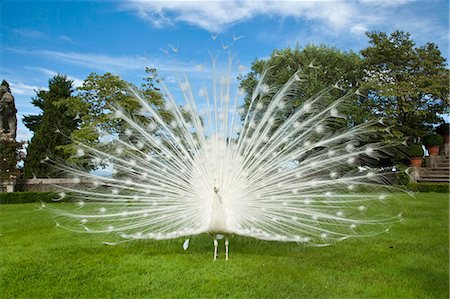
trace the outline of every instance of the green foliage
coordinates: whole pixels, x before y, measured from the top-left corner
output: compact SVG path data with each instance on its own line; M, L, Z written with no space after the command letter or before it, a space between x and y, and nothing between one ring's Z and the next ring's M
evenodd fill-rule
M428 183L422 182L424 183L417 183L411 182L407 184L407 188L412 191L417 192L428 192L445 193L449 193L449 183Z
M14 177L19 177L19 170L17 167L18 162L22 159L21 156L21 151L23 146L23 142L10 141L4 140L0 140L0 181L4 180L5 181L10 179Z
M449 72L445 59L436 45L431 42L417 48L408 33L397 31L389 35L381 32L368 33L370 46L361 51L362 58L354 53L341 51L331 47L310 45L304 48L276 50L267 60L258 59L253 62L251 72L241 77L240 87L244 90L245 98L243 116L248 111L252 93L263 72L267 70L266 81L269 86L280 86L299 68L306 79L302 85L298 96L292 98L281 116L276 118L280 124L304 102L307 98L326 87L338 82L344 89L358 89L368 97L355 96L352 103L340 110L349 117L347 125L351 126L370 120L378 120L382 118L388 129L377 137L392 145L395 153L402 151L397 145L409 138L408 143L418 142L434 125L442 122L441 115L449 112L447 97L449 93ZM392 164L405 159L403 154L395 154L390 159ZM337 88L330 97L322 99L325 105L341 92ZM258 100L266 105L271 100L268 96Z
M383 117L386 124L391 127L391 131L394 137L401 139L408 137L414 142L431 129L432 125L442 121L441 114L448 113L449 109L447 102L447 97L449 93L449 71L446 67L446 61L436 44L428 43L421 47L415 47L415 43L410 38L410 34L400 31L396 31L388 35L382 32L372 32L368 34L370 46L360 52L364 58L364 64L366 72L364 87L368 94L368 108L374 112L377 117Z
M415 144L411 144L408 149L409 149L409 157L422 157L424 156L424 152L421 144L413 143Z
M83 86L78 88L79 93L75 101L63 100L59 103L66 106L72 114L76 113L80 120L79 130L73 131L71 138L82 142L87 145L96 146L100 146L101 137L110 134L121 137L123 137L126 127L125 123L120 119L113 116L117 109L125 110L123 112L127 114L132 115L144 125L149 123L150 119L139 114L141 106L138 102L132 90L140 92L148 102L150 106L164 115L164 101L162 95L156 85L158 81L155 69L146 68L146 76L140 89L117 76L106 72L103 76L92 72L84 81ZM65 153L73 157L77 150L77 146L73 144L61 147ZM72 162L76 162L79 158L72 158ZM93 168L97 165L91 165Z
M91 129L91 133L87 131L77 132L79 134L92 134L92 137L86 138L89 140L91 139L96 140L100 131L104 131L110 133L120 133L124 130L120 120L113 118L114 108L119 105L124 108L129 112L134 112L140 107L129 90L129 84L117 76L107 72L103 75L99 75L95 73L91 73L85 80L82 86L78 88L79 93L77 102L67 103L73 112L77 111L78 115L82 120L81 127L84 129ZM83 135L83 140L87 137Z
M337 83L344 88L355 88L362 77L361 58L354 52L345 52L336 48L326 46L309 45L301 49L297 47L294 49L288 48L281 50L275 50L268 59L256 59L252 64L251 71L247 74L238 78L241 80L240 87L245 92L244 113L240 114L244 117L249 108L252 93L255 88L257 83L264 71L268 71L264 78L265 83L272 87L278 88L282 85L297 71L301 68L301 73L306 79L299 92L287 105L286 110L286 115L280 119L286 118L297 110L302 104L306 100L320 91ZM352 122L359 123L365 119L366 109L359 109L364 98L356 98L354 105L349 106L349 111L342 111L350 116ZM258 100L267 106L271 98L267 97ZM333 92L335 96L343 95L343 91L334 88ZM329 103L333 98L323 99Z
M433 133L431 134L429 134L424 137L423 138L423 142L425 146L438 146L443 144L443 137L440 135Z
M92 73L86 78L82 86L78 88L79 93L76 101L66 102L65 103L73 113L77 112L81 120L81 132L76 132L76 137L85 140L89 140L96 141L101 132L112 134L120 134L124 132L125 128L122 120L113 117L114 112L119 107L129 114L136 114L141 107L133 94L132 89L142 93L150 105L154 108L159 111L164 109L164 101L161 94L155 85L156 70L147 68L141 90L119 77L110 73L106 73L103 75ZM143 117L139 120L145 121L147 119Z
M8 193L4 192L0 192L0 204L10 204L27 203L50 202L52 202L59 197L57 193L53 192L12 192Z
M34 133L36 133L38 129L42 122L44 107L44 100L46 96L45 91L37 91L37 95L33 98L32 99L31 104L38 108L42 111L40 114L34 115L25 115L23 118L23 122L26 127L31 131Z
M33 100L33 104L43 111L38 115L26 116L24 120L25 125L35 133L29 144L25 161L24 170L24 177L29 178L34 176L39 177L60 176L52 166L46 163L41 163L48 157L62 161L66 161L70 156L66 154L61 150L60 146L72 143L68 137L77 129L78 120L73 118L76 116L68 110L66 105L60 105L61 101L70 102L75 101L76 98L72 97L72 81L65 76L61 75L57 75L49 81L49 90L38 90L36 96Z

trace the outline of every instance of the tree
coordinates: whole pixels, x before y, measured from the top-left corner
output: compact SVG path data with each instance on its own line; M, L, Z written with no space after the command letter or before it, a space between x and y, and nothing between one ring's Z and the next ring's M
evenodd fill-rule
M29 178L34 176L39 177L45 177L57 175L57 170L47 163L41 163L48 157L65 161L70 157L64 153L60 146L70 143L72 141L68 138L77 128L78 120L75 119L75 115L70 112L65 105L61 105L61 99L69 102L75 99L72 95L73 90L72 86L73 82L63 75L59 74L49 80L49 90L39 90L32 103L43 111L39 115L24 116L24 124L35 133L28 146L24 167L24 177Z
M164 109L164 101L161 94L155 85L156 69L146 68L146 76L140 89L128 82L115 75L108 73L101 75L92 72L84 81L82 86L78 88L79 93L76 101L65 101L64 104L68 106L73 113L76 113L81 120L80 130L74 133L74 137L78 138L85 141L97 141L101 132L112 134L122 134L126 128L121 120L113 117L114 113L114 109L119 107L129 114L136 114L141 107L131 89L132 88L142 93L142 94L152 107L159 111ZM142 118L143 122L146 119Z
M414 142L432 128L433 124L442 123L442 118L438 115L449 112L447 99L449 92L449 71L446 67L446 61L435 43L428 43L421 47L415 47L414 41L410 39L410 34L400 31L396 31L388 35L382 32L372 32L367 34L370 45L360 52L364 58L365 76L364 88L368 94L368 106L374 113L376 117L383 117L386 124L391 127L392 134L401 140L410 136L410 142Z
M240 86L244 92L244 117L248 110L252 93L264 70L269 70L264 78L266 85L278 87L282 85L297 71L301 68L302 76L306 79L295 99L289 102L286 110L287 115L282 118L286 118L300 107L302 103L315 94L326 88L338 83L343 89L356 88L362 77L362 61L358 54L351 51L347 52L340 50L336 48L323 45L318 46L314 45L309 45L301 49L297 47L293 49L289 48L281 50L275 50L268 59L257 59L252 63L251 72L239 78L241 81ZM353 122L361 122L364 115L362 111L355 112L349 111L345 111L353 116ZM345 92L336 88L332 93L336 96L343 95ZM265 99L261 99L266 106L270 100L270 96ZM353 110L361 105L352 105ZM330 101L335 100L330 97Z
M141 106L132 90L139 92L150 105L154 109L169 123L172 116L165 108L165 102L162 95L157 86L158 81L156 70L151 68L145 68L146 75L140 88L110 73L106 73L102 75L91 73L84 81L82 86L78 88L79 92L75 100L66 99L60 103L69 108L70 112L77 115L80 121L79 129L72 132L71 138L91 147L96 147L111 148L108 144L102 142L102 138L107 135L113 136L113 139L128 139L133 142L137 142L132 134L127 134L127 124L121 119L114 116L116 109L120 110L136 119L144 126L148 125L153 119L147 115L140 115ZM90 163L89 167L93 169L103 165L102 163L96 164L87 157L77 157L76 153L79 149L78 145L73 142L62 147L65 155L71 156L70 162L77 164L81 163Z

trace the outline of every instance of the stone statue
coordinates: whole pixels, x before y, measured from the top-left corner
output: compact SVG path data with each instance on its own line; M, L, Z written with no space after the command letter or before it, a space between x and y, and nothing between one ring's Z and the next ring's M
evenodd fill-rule
M4 79L0 86L0 138L13 141L16 139L17 131L17 118L16 116L17 110L15 106L15 102L14 98L11 93L9 85ZM4 124L7 123L9 128L8 132L5 131Z

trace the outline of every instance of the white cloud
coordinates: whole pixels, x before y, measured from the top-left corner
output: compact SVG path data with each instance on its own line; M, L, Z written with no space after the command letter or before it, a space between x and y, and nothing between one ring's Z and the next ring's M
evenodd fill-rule
M32 29L26 28L22 28L18 29L14 29L13 32L24 37L29 38L44 39L49 37L44 33L43 32Z
M75 41L70 37L66 35L61 35L57 37L59 40L67 42L74 44L75 44Z
M70 36L64 35L60 35L56 37L52 37L45 33L44 32L33 29L27 28L17 28L12 30L12 32L25 38L29 39L29 38L33 39L58 40L75 44L75 42Z
M340 28L351 23L353 18L358 12L353 2L341 1L239 1L234 1L126 1L121 5L122 9L133 11L141 18L147 21L157 27L172 25L177 22L184 22L214 32L218 32L235 23L248 20L258 15L265 15L273 17L292 17L323 21L332 26Z
M377 6L388 6L390 7L403 5L408 3L416 1L417 0L360 0L361 3L364 4L372 5Z
M186 1L180 0L176 1L158 0L149 1L123 0L120 5L120 9L133 12L140 18L156 27L170 26L179 23L189 24L213 32L220 32L236 24L261 16L276 18L292 18L309 21L310 30L332 36L351 33L352 36L359 37L363 36L365 32L373 30L382 30L391 31L398 29L409 31L419 38L429 38L429 33L437 34L443 32L442 37L438 37L440 43L447 43L448 35L448 25L429 17L425 18L418 10L417 1L413 0L298 0L283 1L269 0L238 0Z
M351 32L356 34L358 35L363 34L369 30L368 27L362 24L354 24L350 29Z
M9 82L12 94L25 95L35 95L35 90L42 89L44 88L38 86L30 85L24 83L18 82Z
M35 70L40 72L44 74L49 77L53 77L59 73L56 71L40 67L34 67L26 66L25 69L31 70ZM67 77L68 79L73 81L73 86L76 87L82 86L83 82L83 80L72 76L67 75Z
M35 51L35 55L36 54L50 58L54 60L58 60L67 63L109 71L113 70L124 69L122 70L131 69L142 69L147 61L146 57L138 56L110 56L106 55L89 53L67 52L44 50Z
M73 81L73 86L75 87L79 87L83 85L83 81L84 80L80 79L70 76L68 76L69 79Z
M25 55L34 55L48 59L54 62L58 61L65 63L88 68L90 70L98 70L116 73L121 73L128 70L142 70L146 67L154 67L160 72L164 72L177 73L181 72L192 73L198 73L195 63L176 60L172 59L171 56L164 57L164 59L158 58L153 58L149 56L133 55L111 55L92 53L69 52L46 50L30 50L11 48L5 48L4 50ZM48 75L52 76L56 74L54 71L42 68L38 68ZM71 79L77 79L72 77Z

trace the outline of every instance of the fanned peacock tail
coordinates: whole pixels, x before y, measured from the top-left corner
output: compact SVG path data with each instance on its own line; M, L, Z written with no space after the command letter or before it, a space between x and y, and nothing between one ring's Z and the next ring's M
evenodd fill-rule
M120 138L111 137L108 144L95 147L77 141L78 153L98 163L106 163L112 166L113 174L107 178L63 164L58 166L83 182L90 182L91 186L85 189L61 187L61 198L68 194L77 199L77 207L72 209L48 208L57 213L57 223L70 230L94 233L115 233L125 239L169 239L209 232L235 234L265 240L300 242L316 245L324 245L348 238L374 235L386 230L401 217L392 205L396 200L391 194L396 189L388 185L385 173L370 167L374 162L389 154L392 147L377 141L384 124L370 122L349 126L343 112L356 92L343 93L338 85L332 86L303 101L302 105L295 111L289 111L286 103L298 98L308 79L300 69L282 87L272 87L266 82L264 73L252 94L246 114L242 110L241 95L233 82L231 74L213 76L213 86L200 88L197 96L186 77L182 77L179 84L185 103L181 106L166 86L162 83L170 117L161 114L139 92L132 90L141 108L138 115L130 115L121 107L114 108L114 116L128 127Z

